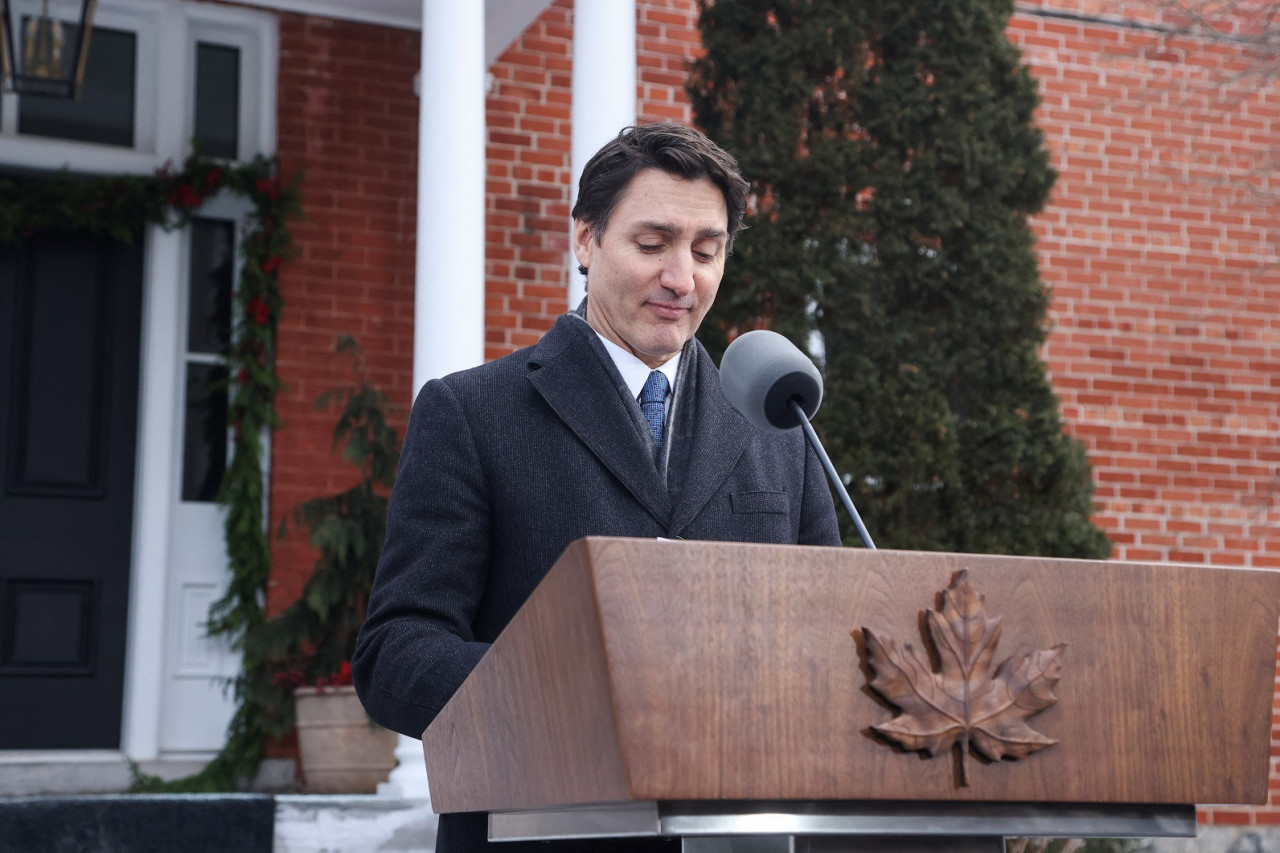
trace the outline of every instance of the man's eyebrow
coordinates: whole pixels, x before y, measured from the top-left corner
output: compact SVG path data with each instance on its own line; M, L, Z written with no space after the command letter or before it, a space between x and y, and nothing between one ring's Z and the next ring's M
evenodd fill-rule
M636 231L648 231L675 236L683 233L681 229L669 223L651 221L637 222ZM695 235L697 239L718 239L726 237L726 230L718 228L700 229Z

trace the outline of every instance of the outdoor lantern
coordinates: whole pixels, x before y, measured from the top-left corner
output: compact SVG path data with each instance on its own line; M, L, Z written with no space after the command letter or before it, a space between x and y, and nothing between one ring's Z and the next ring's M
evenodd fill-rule
M5 90L20 94L79 99L87 59L94 12L98 0L0 0L0 27L3 31L0 41L0 72Z

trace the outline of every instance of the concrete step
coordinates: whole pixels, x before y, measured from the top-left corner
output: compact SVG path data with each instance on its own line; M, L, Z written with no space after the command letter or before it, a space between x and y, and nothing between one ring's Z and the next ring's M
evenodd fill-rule
M133 766L120 751L111 750L23 751L0 751L0 797L63 796L127 793L133 781ZM249 792L271 794L292 793L297 790L295 762L285 759L268 759L263 761L258 773L249 788ZM170 780L196 773L208 762L208 755L186 758L167 757L159 760L137 762L136 767L142 773Z

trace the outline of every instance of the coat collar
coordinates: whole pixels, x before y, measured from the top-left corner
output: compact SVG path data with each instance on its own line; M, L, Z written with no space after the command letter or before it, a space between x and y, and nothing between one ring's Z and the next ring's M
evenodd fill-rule
M728 402L721 391L718 371L702 346L693 340L686 348L682 359L678 409L673 416L669 482L665 480L654 463L651 444L640 428L638 406L632 405L605 349L580 313L570 313L563 316L533 349L528 360L530 382L555 413L652 516L675 538L693 520L722 485L748 444L755 430Z
M561 316L553 327L532 350L528 363L530 383L565 424L661 525L666 526L670 515L670 505L665 482L655 465L650 444L637 427L638 407L628 405L628 394L595 332L579 314L572 313Z

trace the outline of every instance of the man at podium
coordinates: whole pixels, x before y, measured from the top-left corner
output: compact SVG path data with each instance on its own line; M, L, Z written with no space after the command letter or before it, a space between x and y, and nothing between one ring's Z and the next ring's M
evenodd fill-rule
M371 718L391 729L418 738L569 544L588 534L839 546L834 507L821 465L799 431L764 434L733 409L721 391L718 370L694 335L716 295L736 233L741 227L749 188L733 157L692 128L668 122L626 128L585 166L573 216L573 246L588 296L576 310L562 316L537 345L485 365L429 381L415 400L388 512L386 543L353 662L354 683ZM442 815L436 849L442 853L479 850L519 851L524 843L487 844L484 814ZM664 849L664 841L528 844L538 851Z

